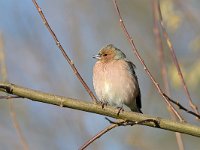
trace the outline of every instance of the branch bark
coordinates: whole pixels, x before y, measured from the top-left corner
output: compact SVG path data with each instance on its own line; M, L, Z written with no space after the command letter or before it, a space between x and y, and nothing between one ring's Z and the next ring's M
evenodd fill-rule
M183 122L179 122L161 118L157 117L153 117L151 116L138 113L131 112L125 111L117 115L118 110L112 107L108 106L104 107L102 110L102 106L89 102L83 101L85 100L80 100L69 98L64 97L46 93L26 88L16 85L9 83L1 83L0 81L0 91L19 96L21 97L30 99L30 100L44 103L51 104L63 107L89 112L98 114L111 117L113 118L126 120L135 122L136 120L138 122L143 120L152 119L158 122L158 126L157 126L152 122L145 122L144 125L152 127L159 128L171 131L178 132L198 137L200 137L200 127L196 126Z

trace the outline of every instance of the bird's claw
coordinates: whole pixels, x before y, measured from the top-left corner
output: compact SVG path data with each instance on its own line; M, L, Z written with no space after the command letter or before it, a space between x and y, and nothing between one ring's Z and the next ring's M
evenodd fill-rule
M103 110L105 105L106 106L109 104L106 102L100 102L100 103L102 107Z
M118 117L121 111L122 113L124 111L123 107L117 107L118 111L117 113Z

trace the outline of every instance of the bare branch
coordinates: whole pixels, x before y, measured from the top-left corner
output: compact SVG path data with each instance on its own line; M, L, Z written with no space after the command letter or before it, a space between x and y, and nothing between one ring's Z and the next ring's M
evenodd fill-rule
M104 118L110 122L108 123L114 124L118 124L118 126L126 126L131 125L129 126L137 125L141 125L147 122L151 122L155 124L154 125L155 127L159 127L159 121L158 120L150 119L146 119L146 120L131 122L133 121L113 121L106 117Z
M89 140L82 145L79 149L79 150L83 150L87 147L92 143L103 135L105 134L109 131L116 127L118 127L118 124L112 124L102 130L94 136Z
M196 118L200 119L200 115L194 112L189 110L182 105L177 101L175 101L169 97L164 93L164 95L169 101L173 103L179 107L179 109L181 109L194 116L196 116Z
M167 71L166 67L164 54L162 41L161 36L161 32L159 28L159 15L158 4L158 0L152 0L153 15L154 25L153 29L156 42L157 49L158 51L160 64L161 70L162 79L164 84L164 88L167 94L170 96L169 84L167 76ZM176 132L177 133L175 133L178 146L179 150L184 150L184 147L182 138L181 134ZM174 112L173 113L173 109L168 109L168 110L170 113L171 118L175 118L173 119L177 120L178 116L174 116L177 114ZM174 107L170 104L172 103L167 102L169 108Z
M109 131L114 128L120 126L126 126L131 125L129 126L137 125L141 125L146 122L152 122L156 125L155 126L159 127L159 122L157 122L157 120L152 119L148 119L137 122L136 120L136 122L128 121L120 120L120 119L116 121L113 121L106 117L104 118L109 121L110 124L111 122L111 125L101 131L93 137L82 146L81 146L80 150L84 150L87 147L93 142Z
M180 79L182 84L187 97L189 102L190 107L198 114L199 114L198 107L194 104L192 100L188 89L183 76L178 60L176 56L174 48L167 32L164 26L164 24L161 11L159 2L158 4L159 13L160 19L160 23L163 33L163 34L165 38L170 51L171 56L173 61L175 65Z
M62 53L64 57L67 61L71 67L74 73L79 80L82 84L94 102L97 102L97 100L93 93L90 89L89 87L83 79L82 77L75 66L73 62L69 57L64 49L60 43L56 35L50 26L44 14L39 6L36 1L37 0L32 0L32 2L33 2L41 17L44 24L53 38L56 44Z
M160 63L162 79L164 84L164 88L167 94L169 94L169 87L167 75L167 67L166 67L164 54L163 45L162 41L161 34L159 27L159 21L160 17L159 19L158 7L157 2L158 4L158 0L152 0L152 5L153 15L153 19L154 23L153 26L153 30L155 38L156 48L157 46L158 55Z
M154 85L157 89L160 95L164 98L165 102L169 104L169 103L168 99L162 94L164 93L157 82L156 81L155 79L147 67L144 61L140 55L134 43L132 38L129 33L128 30L127 30L122 18L121 14L119 10L119 8L117 4L116 0L113 0L114 5L116 9L116 11L118 15L121 27L125 34L127 38L127 39L129 42L134 53L141 63L143 65L144 69L153 83ZM176 116L178 116L179 120L183 121L183 119L173 107L169 107L172 109Z
M23 147L23 150L29 150L29 147L25 137L24 136L19 124L17 119L16 114L14 107L13 101L11 98L9 101L9 107L10 113L12 120L14 128L15 128L18 135L20 139L20 141Z
M157 0L152 0L153 9L154 23L154 33L156 40L156 45L159 52L159 56L160 60L161 68L162 71L161 72L165 89L165 90L169 95L169 87L168 83L167 76L166 66L164 60L163 48L162 43L161 36L158 24L158 15ZM173 108L174 109L170 109L168 110L173 111L176 109L167 101L166 101L169 107L169 108ZM174 112L173 113L174 115L179 118L179 117L175 115L177 114L181 115L177 112L178 113Z
M0 96L0 99L10 99L17 98L21 98L21 97L14 95L11 95L7 96Z
M116 109L110 106L107 106L102 109L102 106L89 102L87 102L83 100L79 100L68 98L63 97L45 93L30 89L21 87L10 83L0 83L0 91L26 98L35 101L65 107L78 110L99 114L107 116L118 119L122 119L126 121L138 122L149 119L155 120L159 123L159 127L157 126L155 127L155 124L152 122L146 122L142 125L153 127L167 130L186 134L198 137L200 137L200 127L196 126L183 122L179 122L166 119L163 119L158 117L154 117L147 115L142 114L140 113L124 111L117 115L118 109Z
M21 145L23 149L24 150L28 150L29 148L28 144L24 136L17 119L16 117L16 113L14 107L13 101L12 98L15 98L19 96L0 96L0 99L4 98L9 99L9 111L13 125L16 131L21 143ZM4 36L0 35L0 74L2 77L2 79L5 83L8 79L7 72L6 62L5 59L4 46L3 37Z

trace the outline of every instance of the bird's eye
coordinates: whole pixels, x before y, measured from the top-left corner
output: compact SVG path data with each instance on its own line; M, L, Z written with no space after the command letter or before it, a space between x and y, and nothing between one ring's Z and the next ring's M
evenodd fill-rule
M103 54L103 56L107 56L109 54Z

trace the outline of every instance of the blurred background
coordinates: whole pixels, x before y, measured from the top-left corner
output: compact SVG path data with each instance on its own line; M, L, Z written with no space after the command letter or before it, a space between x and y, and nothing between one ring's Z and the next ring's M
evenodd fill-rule
M5 53L5 61L7 68L7 73L9 82L26 87L50 93L87 101L91 101L91 99L72 71L70 67L55 44L52 38L43 23L38 13L31 0L0 0L0 47ZM133 53L119 25L119 20L111 0L103 0L99 1L95 0L61 0L57 1L51 0L46 1L42 0L38 0L38 3L42 9L50 25L68 54L75 64L80 73L90 88L94 91L92 83L92 69L95 62L92 56L96 54L100 48L111 43L122 50L127 55L128 59L135 63L137 68L136 70L142 94L142 109L143 113L164 118L171 118L164 102L144 71L143 67ZM32 101L25 99L14 99L13 104L14 108L19 125L30 150L68 150L77 149L85 142L101 130L109 125L104 116L55 106ZM162 0L161 7L166 28L171 38L187 84L193 100L196 105L200 107L200 58L200 21L199 17L200 11L200 0ZM123 17L126 25L142 57L153 75L163 89L162 77L160 71L160 65L153 32L153 20L152 3L148 0L124 0L118 2ZM118 127L104 135L88 147L89 150L108 150L112 149L116 150L120 150L124 149L129 150L133 149L138 150L152 150L159 149L166 150L170 149L174 150L178 149L174 132L165 131L144 126L134 126L132 127ZM8 100L0 100L0 149L5 150L22 150L20 139L13 125ZM166 43L164 41L164 48L171 94L174 99L178 100L185 106L189 108L188 102L182 87L175 68L170 57ZM194 137L187 135L183 135L183 140L185 149L199 149L200 145L199 138ZM188 122L200 126L200 122L195 120L195 118L185 113L181 113Z

